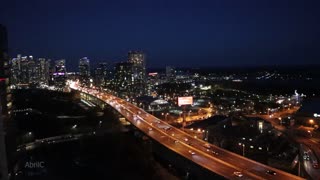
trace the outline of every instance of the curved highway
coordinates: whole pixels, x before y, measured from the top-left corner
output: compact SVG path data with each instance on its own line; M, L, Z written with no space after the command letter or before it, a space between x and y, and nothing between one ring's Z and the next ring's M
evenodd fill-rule
M96 97L102 100L114 108L126 118L130 122L148 136L175 152L181 155L195 163L207 169L228 179L269 179L298 180L303 178L291 174L265 165L246 158L237 154L230 152L199 139L193 137L183 131L164 122L132 104L124 100L109 94L97 91L97 90L79 87L75 82L70 84L70 88ZM274 175L267 173L265 173L270 170L277 173Z

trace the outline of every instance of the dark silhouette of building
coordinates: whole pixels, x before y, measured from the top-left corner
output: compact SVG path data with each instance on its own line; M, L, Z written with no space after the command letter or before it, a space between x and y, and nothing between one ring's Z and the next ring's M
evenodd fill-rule
M3 180L7 180L7 176L8 172L7 168L6 149L5 143L4 140L4 129L3 125L9 120L11 112L11 108L12 104L11 99L11 94L9 84L9 80L10 74L9 76L10 69L9 64L8 49L8 45L7 32L5 27L1 25L0 26L0 108L1 112L0 117L0 179Z

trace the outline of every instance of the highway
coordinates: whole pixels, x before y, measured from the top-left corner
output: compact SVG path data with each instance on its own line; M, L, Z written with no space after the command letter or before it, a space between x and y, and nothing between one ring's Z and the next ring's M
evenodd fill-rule
M307 146L303 144L301 144L300 147L300 154L302 161L301 163L306 172L307 172L312 179L320 179L320 172L319 167L315 168L313 165L313 163L317 163L318 165L318 161L317 158L311 149ZM305 157L307 156L308 158Z
M183 131L164 122L132 104L124 100L106 93L100 92L94 89L82 88L78 86L75 82L71 82L70 88L96 97L102 100L114 108L136 127L141 131L154 140L157 141L169 149L199 165L207 169L228 179L284 179L297 180L302 178L274 168L265 165L246 158L237 154L225 150L216 146L209 144L202 140L191 136ZM275 171L276 175L265 173L269 170ZM234 172L241 172L242 177L235 176Z

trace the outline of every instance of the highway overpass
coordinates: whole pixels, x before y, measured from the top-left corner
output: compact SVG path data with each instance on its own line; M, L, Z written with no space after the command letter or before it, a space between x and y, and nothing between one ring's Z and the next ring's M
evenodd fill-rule
M216 146L210 144L200 139L191 136L183 131L164 122L132 104L124 100L109 94L92 89L80 87L74 82L70 83L70 88L77 91L91 95L105 102L114 108L121 114L133 125L152 139L160 143L167 148L202 167L207 169L212 172L228 179L269 179L298 180L303 178L288 173L265 165L246 158L237 154L225 150ZM269 170L276 172L276 175L265 173ZM234 172L241 172L242 177L237 176Z

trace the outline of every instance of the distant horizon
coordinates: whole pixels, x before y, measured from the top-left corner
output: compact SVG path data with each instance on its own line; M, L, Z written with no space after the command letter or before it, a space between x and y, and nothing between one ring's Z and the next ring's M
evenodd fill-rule
M298 68L309 67L316 68L320 66L320 62L316 63L304 64L269 64L259 65L255 64L237 65L226 65L208 66L204 65L198 66L186 66L188 65L182 66L184 65L177 66L170 64L165 64L158 66L156 66L148 64L148 60L146 55L146 68L149 69L165 69L167 65L178 69L241 69L241 68L245 69L274 68ZM88 56L84 56L80 57L76 60L69 60L66 58L59 58L41 57L35 56L32 54L19 54L22 56L32 56L36 59L41 58L49 59L53 62L57 60L64 59L66 60L67 71L68 69L68 72L71 66L71 72L76 72L78 67L78 65L80 58L84 57L88 57L89 61L90 59L90 64L91 68L95 68L100 63L111 63L113 64L127 61L127 59L116 61L117 60L103 61L94 61L92 64L91 58ZM12 58L16 58L18 54L14 55L16 56L9 57ZM9 54L10 56L10 51Z

